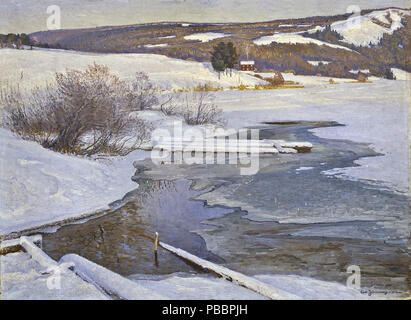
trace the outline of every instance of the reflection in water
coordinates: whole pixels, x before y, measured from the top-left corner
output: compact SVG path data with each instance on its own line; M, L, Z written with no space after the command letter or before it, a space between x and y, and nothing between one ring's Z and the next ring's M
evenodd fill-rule
M160 240L197 254L203 258L216 262L221 262L221 259L207 251L203 238L189 231L203 229L201 221L215 217L220 217L232 211L227 209L206 207L202 201L188 200L196 194L189 189L190 182L186 180L174 181L152 181L140 182L139 188L129 197L128 202L125 206L105 216L81 224L66 226L54 233L44 235L44 250L54 258L58 259L62 256L69 253L76 253L113 271L126 275L138 273L155 274L165 274L183 271L193 271L193 268L175 256L161 249L158 253L158 266L155 260L152 239L155 232L159 232Z

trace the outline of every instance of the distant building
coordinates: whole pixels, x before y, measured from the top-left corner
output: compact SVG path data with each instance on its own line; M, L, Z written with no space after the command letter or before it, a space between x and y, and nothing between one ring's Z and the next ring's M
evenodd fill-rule
M255 69L255 62L253 61L240 61L240 70L243 71L254 71Z

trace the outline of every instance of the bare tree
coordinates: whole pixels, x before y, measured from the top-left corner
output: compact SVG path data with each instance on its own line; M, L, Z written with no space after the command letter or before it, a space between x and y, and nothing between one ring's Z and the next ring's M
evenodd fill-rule
M0 97L5 109L3 113L3 125L7 127L24 138L36 141L45 147L56 151L90 156L99 153L124 155L133 150L147 138L151 127L142 120L128 115L141 103L139 95L134 90L138 77L131 86L110 73L109 69L104 65L92 64L85 71L73 70L68 70L64 73L56 73L55 77L56 85L43 88L35 88L26 94L17 89L3 91Z

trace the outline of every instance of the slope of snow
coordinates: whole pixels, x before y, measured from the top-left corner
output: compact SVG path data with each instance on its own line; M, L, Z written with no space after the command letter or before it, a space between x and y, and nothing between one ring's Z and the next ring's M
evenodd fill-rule
M397 68L392 68L393 75L395 76L396 80L411 80L411 73L408 72Z
M73 299L78 300L105 300L107 298L91 284L87 283L70 271L61 274L60 282L51 278L51 274L45 272L47 271L31 258L29 254L21 252L4 255L0 255L0 272L1 278L0 285L1 299L10 300L69 300ZM56 285L55 289L49 289L48 283ZM60 284L60 288L57 288L58 284Z
M164 36L158 38L160 39L167 39L176 38L176 35L171 35L169 36Z
M369 46L370 44L377 45L384 34L393 34L394 31L404 27L401 22L404 15L409 15L409 11L396 9L386 9L388 10L374 11L363 16L355 16L351 17L346 20L336 22L331 25L331 29L339 33L344 38L343 41L358 46Z
M360 72L365 74L369 74L370 72L370 70L368 69L361 69L359 70L350 70L349 72L354 74L358 74Z
M167 43L163 43L161 44L148 44L144 45L144 47L149 48L163 47L167 47L168 45Z
M71 218L93 213L107 208L110 203L122 199L126 193L138 187L138 185L130 180L134 172L132 161L145 158L145 152L137 151L123 158L115 158L110 162L94 161L72 156L61 154L44 149L36 143L22 140L5 129L0 129L0 235L35 227Z
M212 32L208 32L206 33L197 33L185 36L184 39L187 40L198 40L202 42L208 42L216 39L226 37L231 35L229 34Z
M325 65L329 64L331 62L329 61L317 61L309 60L306 62L314 66L318 66L321 63Z
M24 50L0 49L0 83L4 84L9 83L18 84L22 87L42 86L47 82L53 81L54 72L63 72L66 68L83 69L94 62L108 66L111 71L123 79L132 79L137 71L145 71L155 84L164 90L184 88L191 88L199 84L208 83L216 87L224 87L237 86L241 83L253 86L262 82L262 81L245 73L234 71L232 77L221 74L220 80L210 63L202 63L169 58L163 55L149 54L100 54L48 49Z
M305 37L299 32L294 33L276 33L269 36L265 36L258 38L253 41L256 45L268 45L274 42L278 43L293 44L315 44L321 46L323 45L337 49L341 49L349 51L353 51L352 50L343 46L332 44L326 42L311 38Z

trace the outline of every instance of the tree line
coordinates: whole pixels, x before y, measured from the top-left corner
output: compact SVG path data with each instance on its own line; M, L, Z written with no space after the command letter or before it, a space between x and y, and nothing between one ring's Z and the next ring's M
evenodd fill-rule
M12 47L13 45L19 48L23 45L31 46L32 42L30 38L27 34L23 33L19 34L10 33L8 34L0 34L0 44L3 48L4 46L8 47Z

